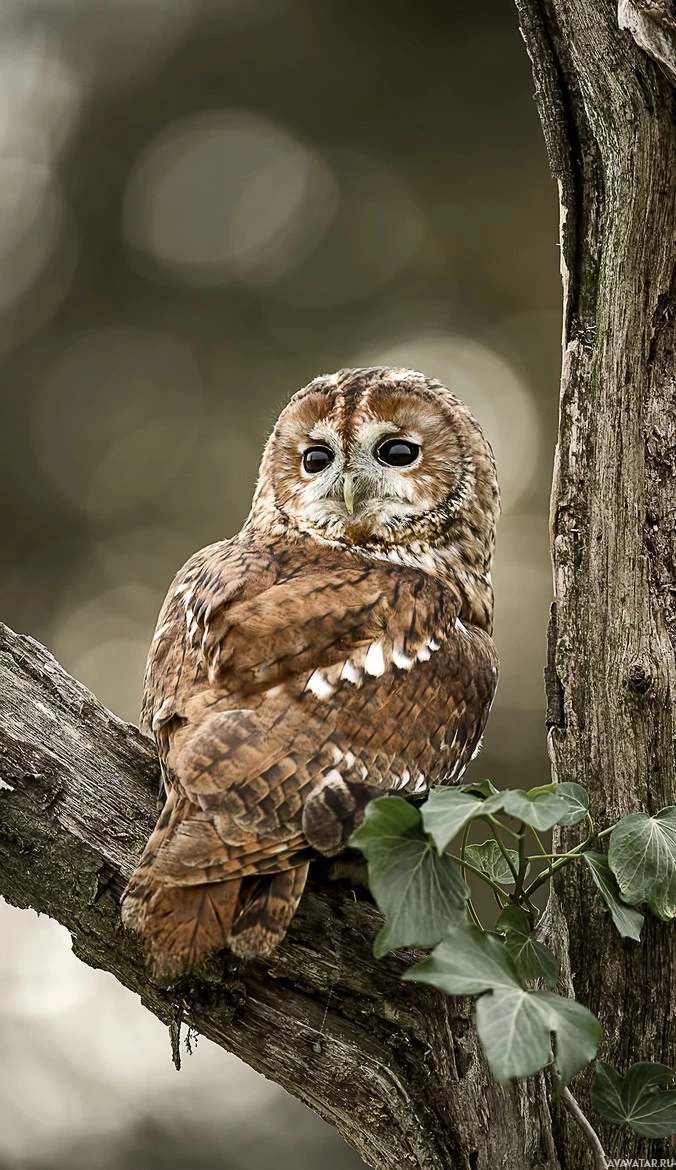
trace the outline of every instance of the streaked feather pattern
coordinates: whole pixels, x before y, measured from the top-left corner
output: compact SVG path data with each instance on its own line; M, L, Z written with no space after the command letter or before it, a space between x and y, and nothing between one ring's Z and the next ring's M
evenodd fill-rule
M406 794L436 783L456 782L477 748L497 683L497 659L491 638L492 598L489 575L498 502L491 451L469 412L443 387L408 371L350 371L310 384L284 410L265 451L253 511L239 536L207 547L190 559L173 582L159 616L146 671L142 723L156 738L168 799L123 898L123 921L142 935L158 973L187 971L201 956L227 946L244 958L269 953L284 935L300 898L312 856L340 853L370 798L389 791ZM316 500L308 508L286 481L298 477L299 435L309 442L323 419L343 438L345 466L353 459L361 428L372 426L375 416L429 433L430 470L417 476L428 507L402 517L399 500L387 520L387 503L369 519L370 496L361 514L346 516L339 531L332 495L320 524ZM446 471L434 446L445 433L450 452Z

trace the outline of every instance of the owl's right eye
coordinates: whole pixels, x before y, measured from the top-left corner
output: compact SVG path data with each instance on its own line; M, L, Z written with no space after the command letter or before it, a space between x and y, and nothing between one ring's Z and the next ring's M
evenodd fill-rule
M321 446L315 446L309 448L304 451L302 460L304 470L310 474L314 474L323 471L333 462L334 454L330 448Z

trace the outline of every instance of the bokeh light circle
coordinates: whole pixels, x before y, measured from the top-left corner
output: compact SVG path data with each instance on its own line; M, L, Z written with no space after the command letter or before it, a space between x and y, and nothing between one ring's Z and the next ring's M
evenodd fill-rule
M276 295L291 305L301 307L334 307L367 298L386 286L405 270L416 254L426 236L426 224L409 189L395 171L378 160L355 151L335 150L325 156L337 179L340 189L340 201L329 228L316 248L279 283Z
M125 198L123 224L128 243L179 282L204 285L238 280L267 283L298 262L324 233L335 212L339 196L334 178L320 157L272 122L247 110L209 110L171 125L147 146L130 175Z
M51 258L59 242L66 219L65 207L58 180L51 168L26 158L5 156L0 158L0 312L5 311L32 286Z

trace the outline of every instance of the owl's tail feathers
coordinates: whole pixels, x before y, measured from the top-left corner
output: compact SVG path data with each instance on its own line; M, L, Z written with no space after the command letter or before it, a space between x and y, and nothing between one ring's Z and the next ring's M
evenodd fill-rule
M282 939L298 905L307 878L308 864L299 858L294 866L299 841L290 839L284 852L277 848L272 855L263 842L254 850L251 843L228 850L221 839L215 845L223 852L223 864L214 865L214 846L208 822L196 819L194 806L172 789L137 868L122 896L122 918L124 925L142 936L153 972L158 976L183 973L191 969L202 957L228 947L240 957L252 958L269 954ZM277 865L292 866L279 871L272 868Z
M181 884L167 876L164 858L187 816L188 803L172 788L138 865L123 894L121 911L124 925L142 936L151 968L156 976L180 974L191 969L201 957L224 947L237 910L242 881L236 874L229 880L202 882L194 879L188 884Z
M150 871L144 881L141 875L127 891L123 904L123 921L128 928L138 931L143 937L150 966L155 976L178 975L187 972L204 956L224 948L235 915L241 888L241 880L235 880L187 886L168 885L154 880Z
M249 959L269 955L282 939L297 908L306 882L309 865L305 863L295 868L269 875L187 886L168 885L153 878L152 869L137 872L125 894L122 913L125 926L142 934L151 968L156 976L175 975L187 972L203 957L228 947L239 957Z
M242 884L239 908L226 943L237 956L244 958L253 958L270 954L283 938L299 904L307 879L309 864L305 863L294 868L255 880L250 884L245 880Z

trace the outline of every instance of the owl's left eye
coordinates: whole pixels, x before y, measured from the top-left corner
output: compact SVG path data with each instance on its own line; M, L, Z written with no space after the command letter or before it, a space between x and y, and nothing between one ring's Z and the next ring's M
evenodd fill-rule
M398 467L408 466L415 462L420 452L420 445L410 440L398 439L391 439L382 443L376 450L376 457L380 462L389 466Z
M303 454L303 468L307 473L314 474L323 471L333 462L334 456L333 452L330 448L321 446L314 446L305 450Z

